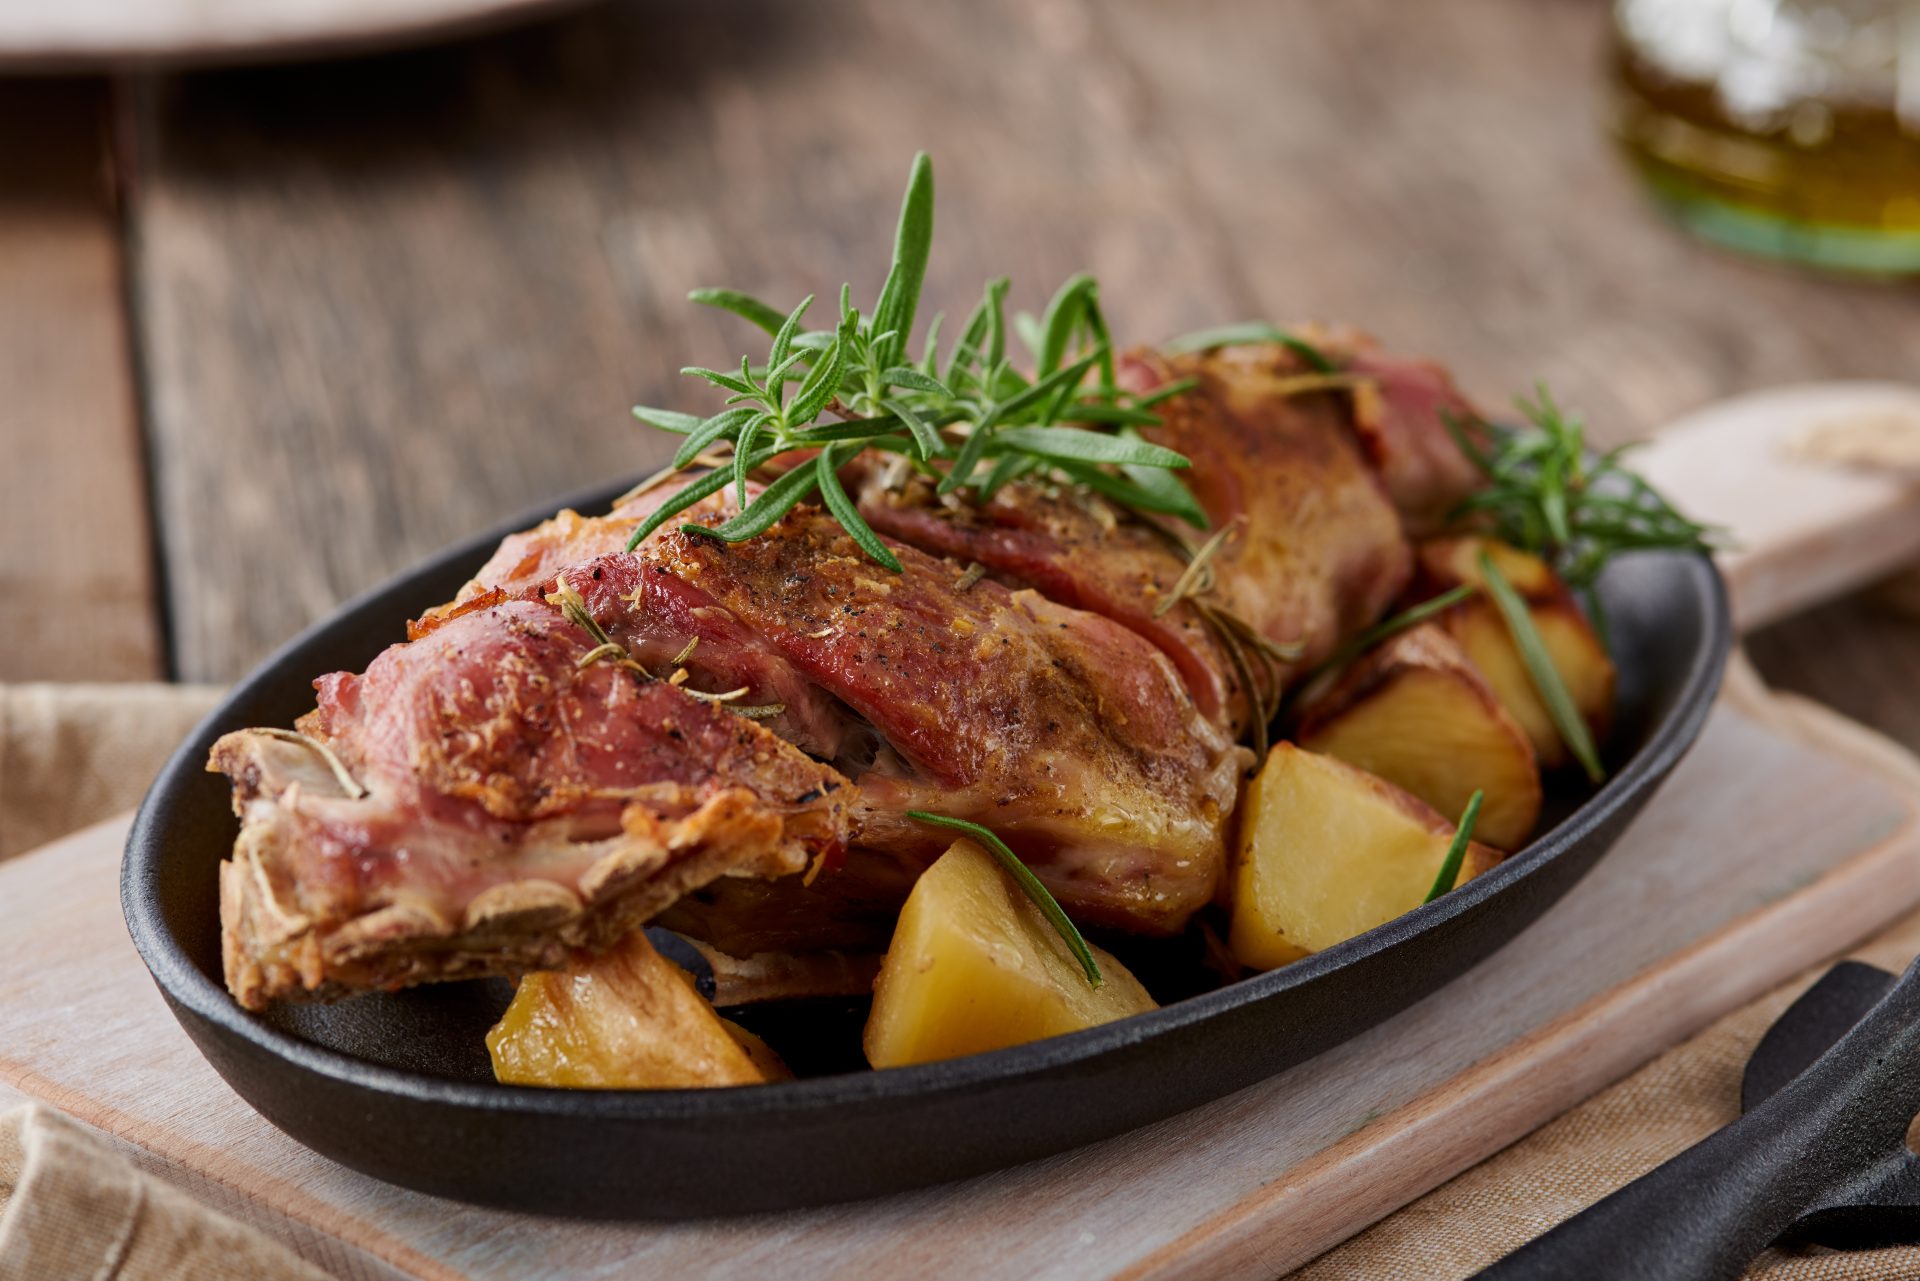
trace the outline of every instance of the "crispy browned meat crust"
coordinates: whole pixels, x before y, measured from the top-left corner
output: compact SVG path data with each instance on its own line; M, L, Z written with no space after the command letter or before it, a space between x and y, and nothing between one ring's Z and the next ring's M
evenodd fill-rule
M521 601L458 617L420 640L388 650L364 675L323 679L319 709L301 722L306 738L257 729L224 736L209 766L232 777L242 832L221 876L223 947L229 988L250 1009L280 998L316 997L559 965L572 947L604 947L688 892L722 875L777 876L845 843L847 781L754 723L607 662L578 666L593 640L546 606Z
M730 547L668 528L628 554L630 531L675 488L663 485L598 518L567 512L506 540L455 603L430 612L363 676L326 676L301 740L256 730L222 739L211 766L232 776L243 833L221 878L229 983L245 1005L561 964L574 948L602 946L656 915L737 952L878 945L915 872L943 846L942 834L905 818L916 807L977 820L1005 837L1080 920L1130 931L1171 932L1217 893L1253 703L1213 629L1187 601L1163 608L1186 563L1170 533L1194 546L1208 531L1149 527L1093 499L1017 482L981 506L940 499L924 481L856 463L844 479L906 567L898 577L880 570L820 511L804 504L759 538ZM1300 643L1304 667L1377 618L1404 589L1411 564L1406 530L1430 527L1475 481L1440 419L1472 412L1439 367L1384 356L1361 334L1316 331L1353 376L1337 386L1303 386L1301 357L1281 346L1242 346L1172 358L1136 351L1121 362L1122 382L1142 391L1193 378L1146 434L1193 459L1188 479L1214 530L1228 528L1205 599L1276 643ZM580 665L595 643L544 602L560 577L653 682L611 660ZM723 492L680 519L716 525L734 510ZM729 695L755 719L736 716L693 692Z

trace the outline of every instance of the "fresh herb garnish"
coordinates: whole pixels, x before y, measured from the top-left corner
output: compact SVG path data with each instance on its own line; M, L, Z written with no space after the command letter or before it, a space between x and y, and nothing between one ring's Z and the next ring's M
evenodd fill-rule
M1178 337L1164 344L1162 350L1168 354L1180 354L1222 347L1269 343L1282 345L1299 357L1316 373L1326 375L1336 374L1339 366L1316 346L1267 322L1252 321L1198 331Z
M992 830L971 821L920 811L907 811L907 817L926 823L964 832L984 846L1015 880L1023 891L1059 934L1081 966L1089 984L1097 990L1104 982L1097 962L1081 933L1045 886Z
M1486 439L1484 446L1460 421L1445 420L1459 447L1486 478L1486 485L1465 499L1455 510L1455 517L1471 525L1479 521L1495 538L1544 558L1583 599L1604 639L1605 622L1594 586L1607 561L1621 552L1640 550L1712 551L1717 531L1680 515L1654 488L1619 462L1631 444L1595 456L1588 453L1582 419L1561 410L1543 383L1537 389L1537 401L1517 400L1517 407L1529 425L1518 429L1486 424L1473 425Z
M923 152L914 161L898 224L891 268L870 316L852 306L849 286L841 287L838 321L830 331L801 328L812 298L785 312L736 290L696 289L692 300L729 310L767 331L773 338L764 365L743 357L737 372L693 367L681 371L728 392L726 408L709 418L643 407L633 411L642 422L686 437L674 458L675 470L695 466L707 450L729 445L731 461L681 490L635 529L629 550L678 514L731 484L740 510L718 527L682 526L729 543L756 537L798 503L816 495L867 556L892 571L901 567L840 486L836 471L864 451L893 454L935 481L942 495L970 488L983 500L1018 476L1082 487L1136 511L1174 515L1204 529L1207 517L1173 471L1189 466L1186 457L1140 438L1137 428L1160 422L1151 409L1167 392L1139 397L1118 387L1110 338L1092 276L1076 275L1057 290L1043 317L1016 316L1012 328L1031 348L1032 376L1017 371L1007 353L1006 279L993 280L957 338L942 356L935 317L917 364L907 355L934 230L932 164ZM748 478L781 453L822 448L816 462L789 470L750 498Z
M1286 666L1299 659L1305 648L1300 642L1274 642L1224 606L1206 598L1215 585L1214 558L1239 533L1245 518L1236 518L1196 548L1182 534L1146 517L1142 520L1188 562L1178 579L1152 612L1158 619L1182 603L1188 605L1211 631L1221 647L1248 702L1251 739L1256 761L1264 761L1269 745L1269 725L1282 708L1287 690L1281 676Z
M1356 635L1340 645L1324 660L1302 678L1297 687L1303 688L1324 673L1342 667L1363 653L1451 608L1475 594L1476 588L1470 584L1462 584L1438 595L1411 606Z
M1455 887L1484 798L1484 791L1477 789L1470 798L1458 824L1438 874L1423 903L1430 903Z
M1478 555L1478 565L1488 592L1505 621L1512 640L1557 731L1592 782L1600 783L1605 774L1586 720L1577 707L1533 621L1528 605L1484 549Z

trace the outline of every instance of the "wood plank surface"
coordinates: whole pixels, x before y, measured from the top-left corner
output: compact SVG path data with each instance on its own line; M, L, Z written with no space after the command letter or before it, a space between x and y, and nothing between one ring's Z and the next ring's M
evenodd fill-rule
M186 1181L215 1186L243 1217L284 1212L302 1227L282 1237L311 1245L332 1236L415 1277L633 1276L936 1277L1149 1276L1271 1277L1529 1130L1731 1008L1873 931L1920 899L1920 792L1912 757L1816 711L1779 709L1740 679L1696 749L1622 842L1566 899L1490 961L1400 1016L1314 1062L1195 1112L1049 1161L939 1189L815 1212L664 1224L580 1224L476 1209L387 1187L314 1156L261 1120L223 1086L170 1019L126 939L113 886L120 832L108 825L0 868L0 1088L38 1097L151 1152Z
M118 218L111 183L107 86L99 80L0 81L0 474L6 490L0 505L0 681L142 679L159 675L162 665L144 477L124 312Z
M1646 207L1603 136L1605 5L1577 0L1460 0L1456 3L1085 0L826 0L803 8L760 0L705 6L635 0L509 35L361 62L161 78L137 102L136 293L179 671L190 679L227 679L340 598L507 511L661 458L624 415L629 403L706 404L674 371L743 349L739 327L683 303L687 286L718 280L789 299L851 281L875 289L908 155L922 145L935 152L941 191L930 300L964 308L988 274L1010 272L1025 306L1075 268L1098 272L1121 336L1145 339L1246 315L1353 317L1400 347L1441 356L1491 405L1543 376L1610 441L1639 436L1694 406L1755 386L1813 378L1910 376L1920 341L1920 294L1811 278L1720 254L1679 235Z

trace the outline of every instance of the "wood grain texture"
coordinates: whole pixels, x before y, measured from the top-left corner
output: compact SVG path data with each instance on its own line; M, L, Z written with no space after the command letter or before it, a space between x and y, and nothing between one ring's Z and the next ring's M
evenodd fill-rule
M118 225L109 179L106 85L77 80L0 83L0 472L6 495L0 506L0 681L142 679L159 675L161 663L145 487L124 313Z
M1737 682L1696 749L1626 838L1568 897L1488 963L1382 1026L1312 1063L1187 1115L1051 1160L961 1184L853 1206L760 1218L647 1225L577 1224L474 1209L380 1185L316 1157L265 1124L219 1082L170 1019L126 940L112 886L120 833L105 827L0 867L0 965L11 999L0 1003L0 1087L47 1099L264 1212L278 1211L416 1277L629 1276L935 1277L1270 1276L1515 1138L1737 1004L1877 928L1920 898L1920 794L1910 756L1844 731L1845 743L1814 733Z
M721 281L783 297L877 284L906 159L920 145L935 150L941 193L930 301L962 309L988 274L1010 272L1024 306L1081 266L1099 273L1120 335L1144 339L1245 315L1354 317L1397 345L1447 359L1490 404L1544 376L1611 441L1644 434L1676 414L1739 390L1800 378L1907 374L1920 339L1920 296L1896 289L1815 280L1717 254L1670 229L1646 208L1602 136L1605 5L1567 0L1462 0L1449 6L1252 0L825 2L800 8L756 0L705 7L638 0L508 36L348 65L185 76L155 83L139 110L138 296L179 667L189 679L227 679L340 598L499 515L610 474L645 470L663 450L625 420L629 403L706 404L674 371L743 349L741 328L683 303L688 285Z

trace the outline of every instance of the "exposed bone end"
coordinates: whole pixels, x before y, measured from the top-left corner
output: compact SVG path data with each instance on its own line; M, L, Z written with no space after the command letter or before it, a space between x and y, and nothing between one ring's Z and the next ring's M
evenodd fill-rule
M424 900L411 899L393 903L357 917L329 933L321 944L322 957L328 966L336 966L364 958L378 956L414 943L445 938L455 933L451 922Z
M477 935L504 934L553 928L579 915L584 908L580 897L566 887L551 880L517 880L492 887L477 895L467 906L463 923L465 932Z
M336 766L338 760L319 740L285 730L247 729L228 733L217 740L209 756L208 771L226 774L234 780L234 807L239 814L247 802L261 798L275 798L297 785L306 795L318 798L357 799L360 794L348 789L352 777Z

